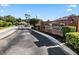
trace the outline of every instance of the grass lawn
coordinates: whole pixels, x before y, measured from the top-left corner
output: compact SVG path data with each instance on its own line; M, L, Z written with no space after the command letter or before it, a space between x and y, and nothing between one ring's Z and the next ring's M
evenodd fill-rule
M7 28L14 27L12 26L8 26L4 27L0 27L0 31Z

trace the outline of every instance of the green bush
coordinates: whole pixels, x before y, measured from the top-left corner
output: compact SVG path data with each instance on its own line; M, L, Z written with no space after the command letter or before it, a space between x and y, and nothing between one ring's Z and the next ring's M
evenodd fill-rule
M3 27L6 27L7 26L7 22L3 22Z
M71 33L66 33L66 42L71 45L75 48L79 48L79 32L69 32Z
M4 27L5 26L5 22L1 20L0 21L0 27Z
M66 33L72 32L76 32L76 27L74 26L63 26L61 30L62 30L64 37Z
M10 22L6 22L6 26L11 26L13 24Z
M0 27L12 26L11 25L13 24L11 22L7 22L0 20Z

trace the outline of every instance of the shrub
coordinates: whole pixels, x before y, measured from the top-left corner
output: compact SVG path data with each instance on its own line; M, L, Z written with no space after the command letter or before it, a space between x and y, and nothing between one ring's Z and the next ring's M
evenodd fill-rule
M4 27L5 26L5 22L1 20L0 21L0 27Z
M11 26L13 24L11 22L7 22L0 20L0 27Z
M10 22L6 22L6 26L11 26L13 24Z
M79 48L79 32L69 32L71 33L66 33L66 42L71 45L75 48Z
M62 30L64 37L66 33L72 32L76 32L76 27L74 26L63 26L61 30Z

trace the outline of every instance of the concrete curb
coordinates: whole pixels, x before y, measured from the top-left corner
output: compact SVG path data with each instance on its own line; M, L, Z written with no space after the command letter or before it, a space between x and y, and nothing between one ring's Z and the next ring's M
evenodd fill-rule
M16 32L18 30L13 29L5 33L5 35L1 35L0 38L0 55L4 53L4 51L8 48L9 42L13 39L7 39L5 38Z
M55 44L59 45L62 50L68 55L77 55L77 54L65 45L63 45L65 44L61 45L62 43L57 40L54 38L48 35L41 32L34 30L30 30L44 36L48 38L50 39L48 40L52 40L50 41L57 43Z
M0 39L3 39L8 36L15 32L16 30L13 29L13 28L11 28L12 30L10 30L8 31L8 30L4 31L0 33ZM2 33L6 32L5 34ZM10 29L10 28L9 28ZM7 32L6 32L7 31Z
M3 39L7 37L16 31L17 30L13 30L9 32L4 35L1 36L0 39Z

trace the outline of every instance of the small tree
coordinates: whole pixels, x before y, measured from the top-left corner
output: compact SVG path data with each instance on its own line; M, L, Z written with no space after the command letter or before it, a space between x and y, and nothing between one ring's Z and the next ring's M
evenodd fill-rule
M39 19L34 18L30 19L30 24L34 26L41 20Z
M13 23L11 24L16 24L16 20L17 22L16 18L10 15L6 15L8 16L4 16L4 21L9 22Z
M21 22L22 21L21 18L17 18L17 20L16 18L17 22Z
M29 24L30 15L31 16L30 14L29 14L25 14L26 20Z

